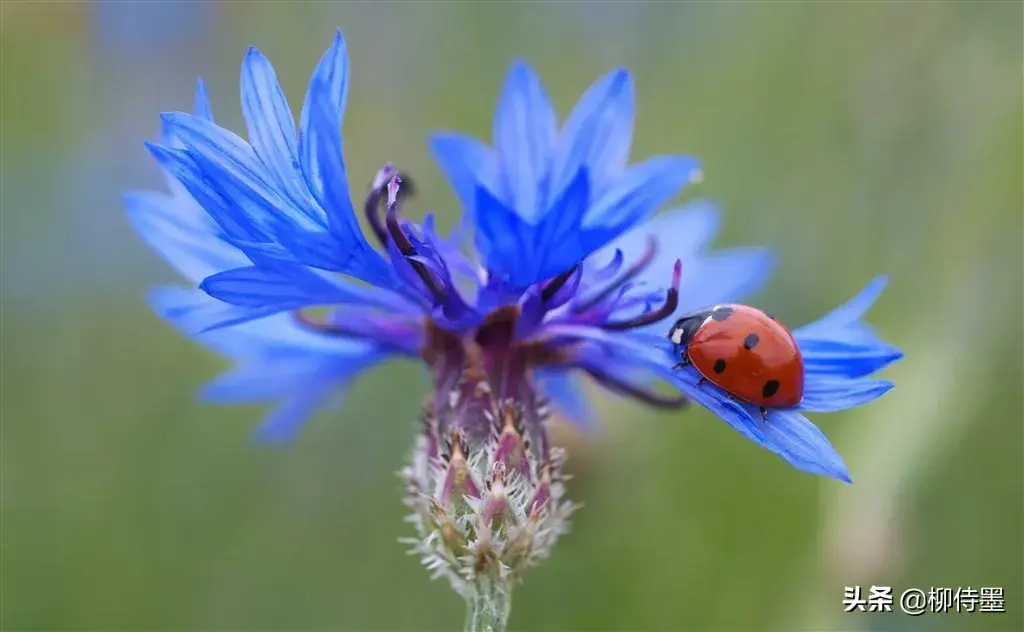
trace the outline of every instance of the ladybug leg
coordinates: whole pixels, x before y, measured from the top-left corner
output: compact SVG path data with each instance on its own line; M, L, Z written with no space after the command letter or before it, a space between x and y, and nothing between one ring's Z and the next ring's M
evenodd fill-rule
M759 407L760 416L763 422L768 423L768 410L764 407ZM729 398L738 403L742 405L749 403L739 398L729 394ZM698 385L699 386L708 380L702 377Z
M706 383L708 382L707 378L701 376L699 382L698 380L697 386L698 388L702 386Z
M681 361L674 366L673 369L676 370L684 368L691 365L690 360L688 356L685 352L681 354Z

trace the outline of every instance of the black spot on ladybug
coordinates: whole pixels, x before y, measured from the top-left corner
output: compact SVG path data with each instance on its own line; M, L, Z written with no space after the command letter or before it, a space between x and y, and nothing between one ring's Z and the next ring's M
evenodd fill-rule
M723 359L718 359L713 366L713 369L715 373L719 374L723 373L726 368L726 361Z
M773 396L779 390L780 384L778 380L771 379L767 381L764 385L762 392L763 398L769 398Z
M757 345L759 341L759 337L755 334L751 332L744 340L744 348L748 351L752 349Z
M724 321L734 312L733 308L729 307L719 307L712 312L711 317L714 321Z

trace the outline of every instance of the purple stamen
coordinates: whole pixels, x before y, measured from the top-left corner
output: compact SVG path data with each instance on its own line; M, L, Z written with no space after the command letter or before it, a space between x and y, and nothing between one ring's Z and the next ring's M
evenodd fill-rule
M541 294L542 301L546 303L550 301L555 295L559 291L578 269L578 264L568 270L562 273L550 281L544 288Z
M385 348L402 353L411 353L421 346L423 341L422 324L409 316L387 314L376 310L362 310L358 308L351 308L329 317L324 321L317 321L301 311L292 312L292 316L298 324L317 333L357 339L370 339Z
M611 321L603 324L601 328L611 331L619 331L632 329L656 323L672 315L678 306L678 298L681 275L681 261L677 260L673 268L672 287L668 290L665 302L658 310L642 314L634 318L623 321Z
M593 367L585 367L585 371L595 380L610 390L639 400L653 407L664 409L677 409L685 407L691 402L685 397L668 397L657 394L632 384L623 381Z
M620 287L645 269L653 260L657 252L658 241L652 236L648 236L645 250L639 259L637 260L617 278L594 296L573 306L573 312L577 313L584 312L592 308L604 300Z
M422 263L412 258L417 256L416 249L402 229L399 223L398 214L399 201L398 196L401 180L398 173L394 172L387 186L388 194L386 221L387 230L392 240L401 253L408 259L410 264L439 304L445 304L448 298L445 291L433 276Z
M379 204L382 199L387 184L396 171L390 163L379 170L372 181L370 191L364 202L364 212L372 231L382 246L386 247L388 242L388 232L381 220L379 209Z

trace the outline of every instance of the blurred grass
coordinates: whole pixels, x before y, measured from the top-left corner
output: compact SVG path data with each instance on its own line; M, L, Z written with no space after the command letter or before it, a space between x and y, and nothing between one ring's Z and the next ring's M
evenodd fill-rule
M1024 628L1021 363L1022 247L1021 5L1008 3L649 3L633 7L578 3L225 4L215 19L214 37L162 56L97 52L87 3L4 3L0 10L2 177L0 384L2 392L2 629L265 629L440 630L459 626L462 605L394 542L405 534L397 477L424 384L412 366L388 366L360 380L342 410L319 414L295 446L282 450L253 447L248 435L264 409L200 406L191 393L225 365L145 311L145 287L173 277L124 227L119 191L160 184L140 144L158 132L157 111L189 108L193 75L206 76L219 122L240 131L237 72L245 47L257 44L273 61L294 108L336 24L345 29L354 68L345 131L350 178L358 188L387 159L416 175L423 195L414 207L452 221L455 202L429 158L424 139L434 129L457 129L488 137L494 100L509 60L522 54L538 68L563 116L588 83L614 65L626 64L636 76L639 107L634 156L683 151L702 156L707 177L698 194L721 202L726 214L721 244L764 243L781 249L780 270L768 289L753 300L796 326L843 302L877 273L889 272L893 282L870 317L884 337L905 348L908 358L890 372L899 386L882 400L860 410L814 417L846 456L857 486L847 487L797 472L702 412L657 416L604 397L604 429L591 439L565 434L572 447L573 495L586 505L552 558L516 594L512 626L524 630L737 630L850 629L868 623L841 613L842 586L854 581L909 587L1003 586L1007 595L1007 614L888 619L889 627L1002 632ZM855 540L832 542L828 530L858 493L872 501L891 493L890 514L855 515L871 524L903 525L891 560L864 570ZM905 456L900 481L877 480L864 470L886 449ZM96 172L87 185L69 184L85 164ZM884 424L915 424L921 434L911 435ZM99 250L120 257L89 266ZM909 435L924 446L890 445Z

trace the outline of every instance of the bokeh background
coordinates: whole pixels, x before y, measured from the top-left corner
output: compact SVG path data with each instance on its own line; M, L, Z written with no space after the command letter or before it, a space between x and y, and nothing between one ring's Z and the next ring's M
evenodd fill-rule
M421 193L410 213L436 210L447 225L456 214L454 199L428 155L425 138L432 129L458 129L486 137L501 80L512 58L523 56L536 66L564 116L586 85L613 66L625 64L635 73L639 106L634 156L683 151L703 157L706 179L694 194L718 201L726 213L720 244L768 244L782 253L777 275L753 301L795 326L818 317L885 271L893 280L869 319L908 355L885 375L899 386L862 410L814 417L846 457L854 486L799 473L702 411L660 415L605 396L600 431L586 438L564 427L558 437L571 448L572 494L585 505L551 560L533 572L516 594L511 624L516 630L853 630L1006 631L1023 629L1022 296L1022 4L1013 2L507 3L437 2L5 2L2 12L2 455L2 628L65 630L446 630L460 627L464 608L445 583L433 582L395 540L407 534L396 472L409 448L423 382L415 365L391 364L359 380L342 410L320 413L292 448L254 446L249 434L266 409L200 406L192 392L227 365L154 317L143 303L146 288L175 276L131 231L120 206L121 190L163 186L142 142L157 137L160 111L190 109L195 77L205 76L219 122L244 133L238 102L238 67L249 44L269 55L296 111L311 71L339 25L349 41L353 78L345 127L348 169L358 194L380 164L393 159L417 178ZM1006 614L859 616L842 612L844 585L1004 588Z

